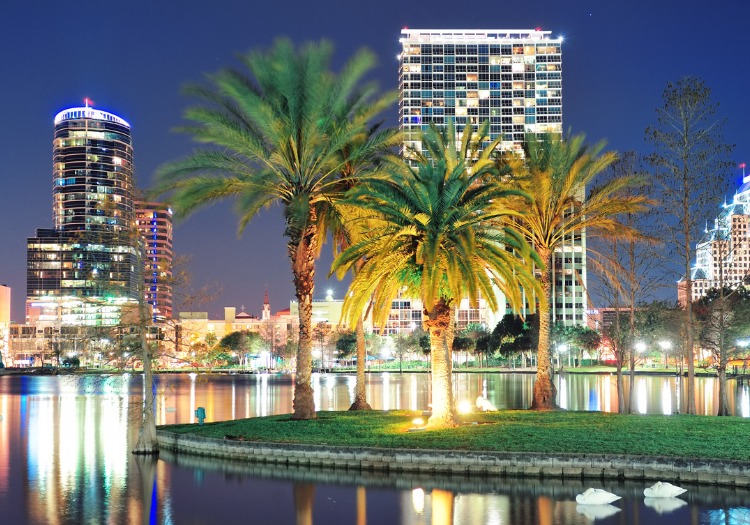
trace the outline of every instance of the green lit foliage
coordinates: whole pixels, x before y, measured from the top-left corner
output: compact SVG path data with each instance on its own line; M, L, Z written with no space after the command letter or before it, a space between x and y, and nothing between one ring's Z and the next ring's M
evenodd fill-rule
M461 132L464 139L460 148L456 142L457 133L450 125L445 131L432 126L422 134L422 143L429 153L425 156L414 152L408 163L394 161L386 176L371 176L350 192L346 203L363 209L363 217L377 226L362 231L355 243L341 253L334 262L334 271L346 271L364 261L352 281L344 306L345 317L356 318L372 300L374 323L381 326L385 324L393 300L401 293L408 297L420 297L425 310L423 322L430 334L433 388L433 409L429 426L452 426L456 423L451 381L451 351L454 333L454 302L468 296L474 308L480 293L490 308L498 308L496 289L501 289L510 303L519 308L522 304L522 289L533 290L537 287L531 271L530 261L538 260L524 239L513 227L510 220L516 214L506 205L510 198L524 199L524 193L504 186L496 174L491 154L496 142L479 153L487 132L487 125L474 134L470 125Z
M288 253L300 314L293 409L296 419L315 418L315 409L311 383L312 361L312 296L315 278L315 261L331 228L332 207L352 184L342 181L348 176L347 167L364 163L394 136L389 129L372 133L371 120L395 101L395 94L379 95L374 84L362 81L375 63L374 55L360 50L338 73L331 71L332 47L328 42L312 43L296 48L289 40L279 39L270 50L251 52L239 58L247 72L226 69L208 77L208 85L192 85L186 91L200 100L202 104L187 109L186 116L193 124L182 129L208 147L160 168L156 193L169 193L177 218L184 218L198 209L228 198L236 199L240 232L263 208L275 205L282 207Z
M634 230L621 223L618 216L643 210L648 200L645 196L628 194L622 190L640 184L640 178L632 175L613 178L598 186L591 186L596 179L617 157L614 152L603 152L604 144L600 143L589 147L584 144L584 136L576 136L563 139L553 135L546 135L540 139L531 136L525 147L525 157L505 156L502 160L503 172L534 198L530 207L520 202L518 208L523 211L518 223L518 229L533 246L542 260L540 276L541 294L538 301L539 322L537 378L535 382L532 409L550 409L556 407L556 389L552 380L552 366L550 356L550 311L549 304L552 288L551 268L554 252L570 239L580 238L585 231L587 235L604 235L626 238L635 234Z

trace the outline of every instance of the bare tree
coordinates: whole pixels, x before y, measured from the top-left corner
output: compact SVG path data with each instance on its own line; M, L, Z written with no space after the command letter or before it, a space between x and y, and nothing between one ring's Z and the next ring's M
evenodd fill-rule
M667 241L680 256L682 264L684 295L683 305L686 340L684 345L688 368L687 394L689 414L695 414L695 387L691 263L694 252L694 246L700 235L701 224L726 191L728 182L724 174L731 165L729 157L735 147L724 142L722 132L725 119L717 117L718 104L711 102L711 91L700 78L686 77L674 83L669 82L663 94L663 106L657 109L657 123L646 128L646 139L653 147L653 152L645 157L654 170L654 178L659 184L661 205L668 218L664 223L663 230Z
M634 350L636 326L636 305L654 298L655 292L666 286L663 257L658 256L661 245L654 236L653 226L658 210L653 207L641 213L624 213L621 222L638 233L622 239L590 236L590 256L591 266L598 277L598 296L610 307L614 309L612 324L599 327L611 344L615 356L618 396L618 409L620 413L631 412L634 399L633 393L636 356ZM604 174L605 178L641 175L638 165L638 157L635 151L627 151L616 160ZM629 195L648 193L651 188L645 177L640 177L641 184L622 190ZM623 369L629 364L630 406L625 405Z

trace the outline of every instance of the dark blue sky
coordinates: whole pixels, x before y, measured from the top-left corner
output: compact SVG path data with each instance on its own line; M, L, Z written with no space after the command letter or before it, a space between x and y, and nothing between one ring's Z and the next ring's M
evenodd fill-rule
M666 82L692 74L705 79L728 122L725 131L726 141L737 144L735 161L750 160L750 137L745 130L750 116L747 22L750 17L749 3L726 0L710 2L665 0L595 1L590 0L502 2L423 1L283 0L260 2L253 0L162 0L47 2L4 0L0 5L0 93L4 102L0 117L0 282L12 286L14 321L23 321L25 292L25 241L38 227L52 227L51 151L53 118L57 112L91 98L97 107L120 115L132 124L138 185L148 189L157 166L188 153L193 146L188 137L172 131L190 100L180 94L181 86L226 66L236 66L235 54L270 45L277 36L288 36L297 41L326 38L334 42L340 64L356 49L365 46L377 53L381 63L375 74L383 89L396 89L400 28L405 27L435 29L523 29L539 27L563 35L563 128L586 135L592 141L606 139L612 149L644 151L644 128L653 122ZM260 314L264 288L268 286L273 311L286 307L294 296L279 210L262 213L238 240L235 216L228 205L217 205L176 226L174 239L176 253L192 255L190 267L196 284L215 283L224 290L214 302L194 308L220 315L222 306L246 306L250 313ZM319 265L316 297L322 297L329 286L341 298L345 286L333 280L325 282L330 256ZM740 178L739 170L726 174L736 185ZM385 117L396 126L396 107Z

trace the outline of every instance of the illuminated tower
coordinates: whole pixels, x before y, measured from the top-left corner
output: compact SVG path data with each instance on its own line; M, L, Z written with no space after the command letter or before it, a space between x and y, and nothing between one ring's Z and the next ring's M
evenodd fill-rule
M491 140L500 138L500 150L522 153L524 142L529 135L562 134L562 37L552 37L551 32L537 29L523 30L437 30L403 29L401 33L399 118L405 146L424 153L419 134L431 124L441 127L453 120L459 134L467 123L477 127L488 120ZM555 255L553 273L555 277L550 307L554 321L569 324L586 324L586 280L585 233L569 238ZM496 312L498 319L506 312Z
M144 264L144 286L145 298L152 309L153 321L157 322L172 318L172 270L173 258L172 235L172 210L165 203L136 201L135 205L136 209L136 225L145 245Z
M92 108L86 99L86 105L65 110L57 114L54 121L53 158L53 229L38 229L35 236L27 240L27 322L57 325L112 325L121 323L124 305L138 302L138 237L134 228L132 146L129 123L116 115Z
M127 232L132 228L133 212L133 155L130 126L125 120L113 114L87 106L68 109L57 114L54 121L53 162L53 202L54 228L63 231L76 231Z

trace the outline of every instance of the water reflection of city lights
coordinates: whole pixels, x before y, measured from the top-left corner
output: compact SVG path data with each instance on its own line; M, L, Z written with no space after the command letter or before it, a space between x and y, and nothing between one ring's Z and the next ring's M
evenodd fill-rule
M560 377L559 390L559 402L560 408L564 409L568 409L568 397L567 382L566 377L561 375Z
M604 381L603 393L604 401L604 410L608 411L612 411L613 407L612 404L611 393L613 388L616 388L616 385L613 385L612 380L612 374L603 377ZM601 407L598 409L601 410Z
M346 386L349 399L349 403L353 403L356 396L356 375L350 375L352 376L347 376L346 381Z
M424 512L425 502L425 497L424 490L420 488L417 488L412 491L412 503L414 510L416 514L421 514Z
M390 388L390 375L387 373L383 373L382 378L383 382L382 395L382 410L386 410L386 411L391 409Z
M311 385L313 389L313 398L315 410L317 411L321 410L321 393L320 374L314 373L311 377Z
M233 420L237 419L236 414L236 408L237 404L236 395L236 386L235 381L232 382L231 393L231 419Z
M750 417L750 396L748 392L748 386L744 386L742 389L741 400L740 405L741 417Z
M672 395L670 385L668 380L665 380L662 385L661 399L662 403L662 412L664 415L668 415L672 414Z
M637 395L637 404L639 413L643 414L647 413L647 389L645 380L641 378L638 380Z
M410 395L409 410L419 410L418 405L418 388L417 379L416 375L412 375L410 379L410 387L409 389Z

